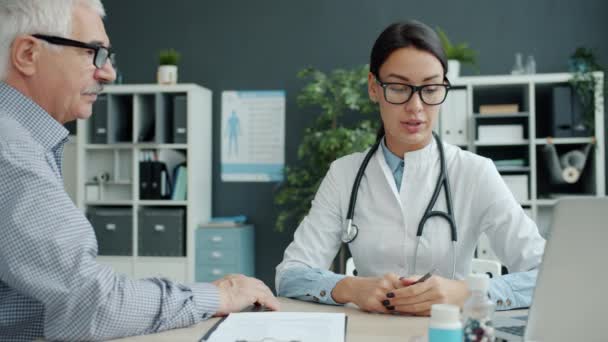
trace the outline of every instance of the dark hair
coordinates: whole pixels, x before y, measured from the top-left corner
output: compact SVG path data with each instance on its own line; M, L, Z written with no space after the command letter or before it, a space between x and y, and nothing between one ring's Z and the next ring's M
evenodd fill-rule
M428 26L412 19L411 21L394 23L387 27L379 36L376 40L372 49L370 60L370 72L379 79L379 72L380 68L394 51L403 48L412 46L416 48L430 53L436 57L442 65L444 70L444 77L447 72L447 59L439 38L435 31ZM383 125L381 125L376 138L379 139L385 134Z

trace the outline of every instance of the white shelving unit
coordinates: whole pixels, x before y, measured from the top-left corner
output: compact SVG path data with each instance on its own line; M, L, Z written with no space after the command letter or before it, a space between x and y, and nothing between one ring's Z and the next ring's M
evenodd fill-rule
M111 265L116 270L138 278L153 276L165 276L177 281L195 281L195 230L200 223L207 222L211 216L212 184L212 120L211 91L194 84L172 85L106 85L104 92L107 115L94 110L92 119L78 121L76 164L76 203L85 213L92 208L131 208L131 255L99 255L98 261ZM139 248L139 212L146 208L182 208L185 212L183 234L183 256L141 256ZM163 156L181 155L187 164L187 200L155 199L142 199L140 195L140 161L143 152L148 153L152 152L157 154L162 162ZM173 117L178 110L172 107L178 97L185 100L186 140L175 144L171 134L164 128L172 126ZM97 183L98 195L95 199L87 198L87 185L94 185L93 178L103 172L108 174L109 179L101 184ZM96 120L107 120L107 142L100 142L95 136Z
M520 202L528 214L536 221L542 235L549 235L551 212L560 194L554 194L548 181L543 156L539 154L551 135L551 102L550 97L552 87L568 85L572 77L571 73L556 73L554 74L512 75L462 77L452 81L453 90L449 94L441 110L438 129L442 138L446 141L473 152L495 159L493 153L511 156L518 155L527 162L524 166L498 167L500 174L523 175L528 176L528 199ZM593 196L606 196L605 173L604 100L603 95L604 73L595 71L595 99L594 130L589 136L581 137L551 138L558 151L568 151L596 141L579 182L585 183L579 190L568 191L568 195ZM496 123L507 122L521 124L524 128L524 138L498 141L477 141L477 127L482 120L492 120ZM501 104L503 103L517 103L520 110L511 114L479 114L479 106L483 104ZM480 241L480 248L486 242Z

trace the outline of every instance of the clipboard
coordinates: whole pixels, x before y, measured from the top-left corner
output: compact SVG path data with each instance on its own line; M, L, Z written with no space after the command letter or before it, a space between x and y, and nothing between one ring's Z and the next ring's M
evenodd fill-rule
M229 315L223 317L216 322L201 338L198 342L207 342L220 325L227 319ZM258 312L271 311L263 306L253 305L246 308L240 312ZM345 315L344 320L344 342L348 341L347 340L348 315ZM287 342L300 342L296 340L294 341L284 341Z

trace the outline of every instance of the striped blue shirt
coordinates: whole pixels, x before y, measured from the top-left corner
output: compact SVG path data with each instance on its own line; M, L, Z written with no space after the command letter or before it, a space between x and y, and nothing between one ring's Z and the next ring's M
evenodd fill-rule
M55 340L103 340L132 335L144 334L191 325L213 315L219 306L218 288L211 284L182 284L161 278L134 280L96 262L98 248L93 228L64 190L61 165L63 148L68 136L67 130L34 102L7 84L0 81L0 341L30 341L36 338Z

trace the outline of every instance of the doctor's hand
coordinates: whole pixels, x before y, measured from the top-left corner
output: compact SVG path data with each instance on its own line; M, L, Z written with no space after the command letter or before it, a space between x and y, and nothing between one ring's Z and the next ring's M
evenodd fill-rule
M381 313L388 313L391 311L386 308L387 299L386 294L398 288L403 286L401 281L399 280L399 276L393 273L389 273L381 277L346 277L337 283L331 294L334 300L338 303L354 303L362 310L370 312Z
M220 295L220 305L216 315L222 316L232 312L238 312L253 304L258 304L263 305L274 311L279 310L280 304L269 288L261 281L257 279L238 274L226 276L211 283L218 287Z
M390 306L394 307L394 311L400 313L413 315L426 316L430 316L431 305L439 303L457 305L461 308L469 294L468 286L464 280L453 280L444 278L437 275L433 275L426 281L414 284L421 276L416 276L400 279L404 287L394 290L392 296L389 300Z

